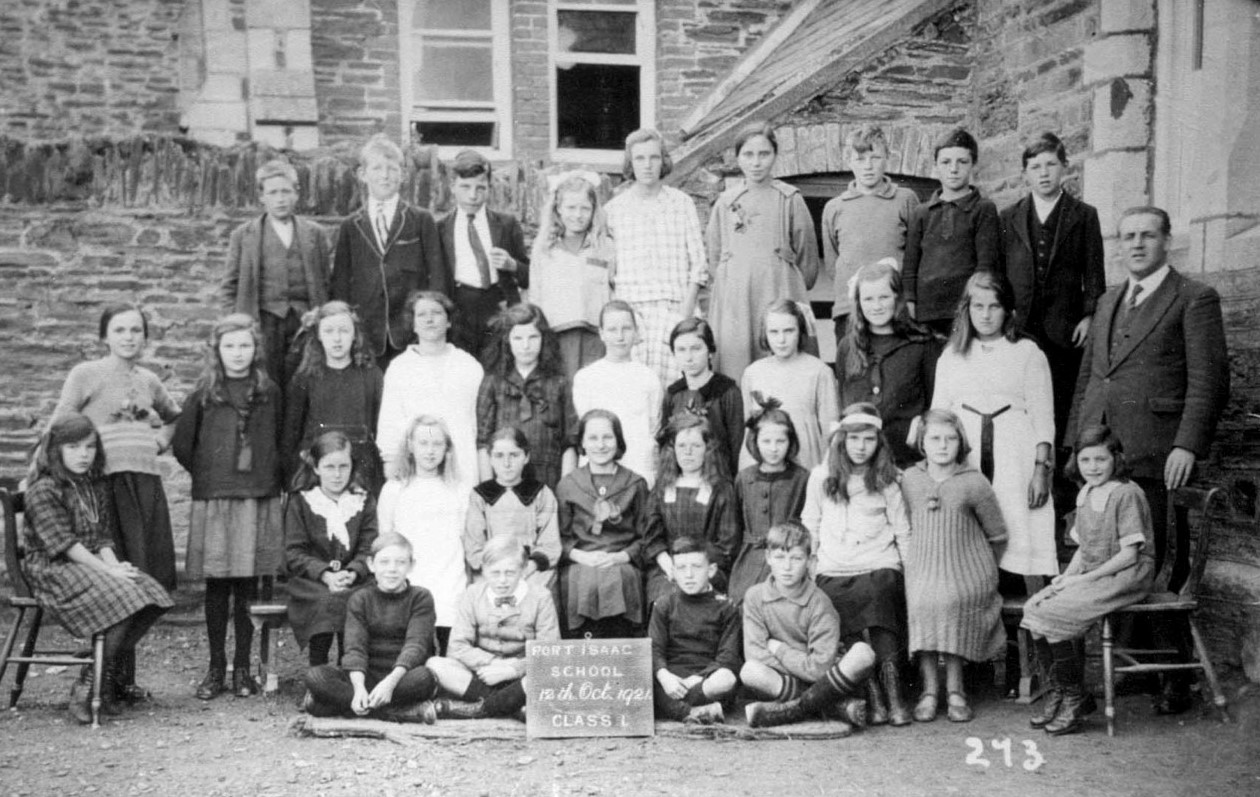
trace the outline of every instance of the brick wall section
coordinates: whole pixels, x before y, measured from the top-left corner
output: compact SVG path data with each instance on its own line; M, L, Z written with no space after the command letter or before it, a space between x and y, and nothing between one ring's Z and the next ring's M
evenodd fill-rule
M344 142L360 143L373 133L384 132L397 140L401 126L398 12L395 0L311 0L312 48L322 144L332 145Z
M106 0L79 0L76 4L43 0L7 0L0 4L0 133L32 141L55 141L75 135L106 135L123 137L143 132L176 133L178 124L177 96L178 54L173 34L185 0L135 0L123 3Z

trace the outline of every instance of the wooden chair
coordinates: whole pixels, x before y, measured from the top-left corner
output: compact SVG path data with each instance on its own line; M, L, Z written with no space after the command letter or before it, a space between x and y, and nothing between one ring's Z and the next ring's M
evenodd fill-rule
M5 561L14 593L8 600L10 607L16 611L16 616L0 653L0 682L11 664L17 665L14 685L10 691L9 708L14 708L19 700L30 665L37 664L74 667L90 664L93 668L91 708L92 728L100 728L101 693L104 671L104 634L93 634L90 656L70 650L37 650L37 642L42 623L44 610L32 596L21 567L24 554L20 547L20 536L18 532L18 514L24 511L23 494L0 487L0 503L3 509ZM29 613L30 617L20 654L14 656L13 649Z
M259 656L260 660L259 676L262 682L263 693L267 695L275 693L279 688L279 680L275 665L277 658L276 644L278 631L288 625L286 604L271 602L269 594L261 601L250 604L249 612L251 623L260 636Z
M1156 590L1144 600L1104 617L1102 624L1102 643L1107 731L1109 736L1115 736L1115 675L1196 670L1203 676L1224 721L1229 722L1227 702L1193 616L1197 608L1196 591L1205 569L1217 517L1213 510L1222 514L1228 510L1227 493L1221 488L1184 487L1169 493L1168 522L1170 529L1163 570L1172 571L1176 557L1175 545L1188 544L1188 540L1178 540L1189 512L1193 511L1201 516L1198 537L1191 551L1189 576L1176 592L1167 591L1167 582L1161 583L1159 573L1156 579ZM1175 649L1139 649L1115 647L1113 633L1114 623L1123 617L1140 615L1154 619L1166 618L1187 624L1193 644L1192 660L1184 662L1149 661L1152 657L1161 659L1180 652Z

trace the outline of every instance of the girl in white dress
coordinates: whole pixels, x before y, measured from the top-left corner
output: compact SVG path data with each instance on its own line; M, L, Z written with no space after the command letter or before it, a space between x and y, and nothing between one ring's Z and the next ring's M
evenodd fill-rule
M967 463L981 471L992 483L1010 537L999 562L1000 569L1019 576L1052 576L1058 573L1052 505L1048 501L1053 466L1052 447L1055 432L1050 371L1047 359L1034 342L1017 336L1013 290L1004 276L979 271L970 277L957 311L950 343L938 360L932 408L950 410L962 420L967 438L974 444Z
M440 418L447 425L454 449L462 466L460 482L469 491L477 483L476 406L483 370L477 360L448 341L454 304L443 294L431 290L412 293L408 301L417 340L391 362L385 374L376 438L388 476L398 467L397 454L405 449L406 431L410 422L419 415L426 414Z
M470 495L460 478L458 459L447 424L436 416L420 415L410 423L394 457L394 476L383 487L377 506L380 536L396 531L411 543L414 553L408 580L412 585L424 587L432 593L436 612L436 632L439 655L445 655L450 629L455 621L459 598L468 585L462 537Z

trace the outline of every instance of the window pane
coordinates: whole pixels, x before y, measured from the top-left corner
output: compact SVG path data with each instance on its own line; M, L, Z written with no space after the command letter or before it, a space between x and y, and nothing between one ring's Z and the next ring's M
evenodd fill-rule
M413 21L413 28L467 30L488 30L491 26L491 0L417 0Z
M636 14L617 12L558 11L558 49L562 52L578 52L616 54L636 54Z
M483 46L450 45L429 43L422 46L420 66L415 75L415 99L419 102L438 100L493 101L492 48Z
M413 127L419 133L422 143L449 146L469 146L492 147L497 146L496 135L496 124L492 122L456 122L434 121L432 122L416 122Z
M621 150L625 137L640 126L640 69L636 66L578 64L569 68L557 70L557 93L558 147Z

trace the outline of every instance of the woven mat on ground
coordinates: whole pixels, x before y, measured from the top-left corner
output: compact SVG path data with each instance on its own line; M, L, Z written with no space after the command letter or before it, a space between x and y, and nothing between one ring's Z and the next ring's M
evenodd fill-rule
M458 742L481 740L520 740L526 737L526 727L519 721L508 719L488 719L441 721L433 725L395 723L371 719L321 718L299 715L290 724L290 732L300 736L327 737L356 737L382 739L401 744L407 744L422 740L449 740ZM810 739L835 739L850 735L847 727L832 721L811 721L781 727L752 729L742 722L704 726L662 721L655 724L655 735L679 738L765 740Z

